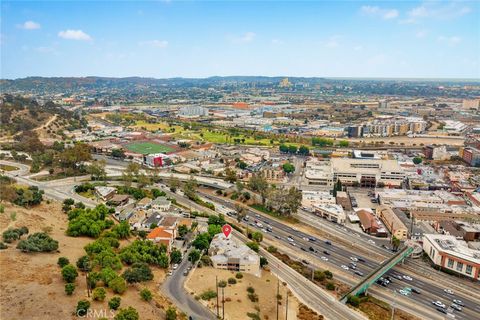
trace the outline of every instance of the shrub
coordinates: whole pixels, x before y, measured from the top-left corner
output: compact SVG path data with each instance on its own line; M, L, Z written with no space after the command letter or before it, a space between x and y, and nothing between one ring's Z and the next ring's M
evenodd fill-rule
M333 279L333 273L331 271L327 270L325 270L324 273L326 278L329 279Z
M135 263L123 273L122 276L129 283L133 283L152 280L153 279L153 275L151 270L149 266L145 263Z
M173 307L169 307L166 312L166 320L176 320L177 318L176 309Z
M323 271L317 270L314 273L314 279L318 281L322 281L325 280L326 277Z
M106 296L106 292L104 288L102 287L98 287L93 290L92 296L93 300L100 301L104 301L104 300Z
M220 280L218 283L218 287L223 288L227 286L227 282L224 280Z
M264 257L260 257L260 266L263 267L267 265L268 264L268 260Z
M39 232L28 236L27 240L21 240L16 247L24 252L50 252L54 251L58 249L58 242L45 233Z
M237 272L235 276L237 279L242 279L243 278L243 274L241 272Z
M258 243L254 242L249 242L245 244L247 245L247 246L254 251L257 252L259 251L259 247Z
M326 289L331 291L335 290L335 285L332 281L328 281L330 282L327 282L326 287Z
M69 264L69 262L68 258L64 257L59 257L57 261L57 265L61 267L62 268L67 265Z
M112 298L111 298L108 303L110 309L113 310L117 310L119 307L121 303L121 298L116 296Z
M232 285L237 283L236 279L234 278L229 278L228 280L228 284L232 284Z
M114 293L118 294L122 294L126 291L127 287L126 281L121 277L117 277L113 279L108 283L108 287L110 287L113 291Z
M73 283L78 275L76 268L73 265L69 264L65 266L64 266L61 271L63 279L68 283Z
M140 291L140 295L143 300L149 302L147 301L151 301L153 296L152 297L152 293L146 288L145 288Z
M8 247L5 243L1 242L0 243L0 250L3 250L8 248Z
M65 283L65 293L68 295L72 295L75 289L75 284L71 283L67 283L66 285Z
M87 313L87 312L90 307L90 302L86 300L81 300L79 301L78 301L76 309L76 315L80 317L84 317Z
M114 320L137 320L139 319L139 315L135 308L131 307L129 307L125 309L120 309L120 310L116 316L115 315Z
M271 253L275 253L277 252L277 248L274 246L269 246L267 249L268 252Z
M347 298L347 303L351 304L352 306L357 307L360 305L360 298L356 296L349 295Z
M248 293L249 293L253 294L255 291L255 289L253 287L249 286L250 287L246 287L248 288L246 289Z
M250 300L250 301L254 302L258 302L259 299L257 294L255 293L250 293L249 292L248 297Z
M201 295L200 293L200 298L203 300L209 300L216 297L217 295L215 291L211 290L206 290L208 291L204 291Z

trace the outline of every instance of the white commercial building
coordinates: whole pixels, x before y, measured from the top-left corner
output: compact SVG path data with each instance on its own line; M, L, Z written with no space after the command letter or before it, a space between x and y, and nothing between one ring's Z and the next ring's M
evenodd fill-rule
M427 254L434 264L441 267L480 281L480 250L469 248L467 242L461 240L457 240L453 235L425 234L423 237L423 251Z
M313 205L313 212L317 215L330 221L341 224L345 224L346 220L346 215L342 207L342 206L335 204L317 204Z
M260 258L257 253L256 253L247 246L238 240L235 239L231 236L227 238L222 232L214 236L210 245L208 252L214 268L250 273L260 278Z
M361 187L374 187L381 183L386 186L397 187L401 186L405 178L405 173L403 168L399 165L397 160L362 159L340 158L333 158L328 162L315 161L311 164L307 164L305 172L305 176L310 184L324 186L330 189L338 179L345 185L357 185Z
M307 208L307 210L311 210L312 209L314 205L331 204L336 204L336 200L335 197L330 194L330 192L324 191L315 191L306 190L302 191L302 207Z

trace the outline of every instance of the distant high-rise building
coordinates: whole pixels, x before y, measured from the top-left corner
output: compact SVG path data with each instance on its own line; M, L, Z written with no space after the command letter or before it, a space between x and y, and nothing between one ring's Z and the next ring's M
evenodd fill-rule
M380 100L379 103L378 107L381 108L388 108L389 104L387 100Z

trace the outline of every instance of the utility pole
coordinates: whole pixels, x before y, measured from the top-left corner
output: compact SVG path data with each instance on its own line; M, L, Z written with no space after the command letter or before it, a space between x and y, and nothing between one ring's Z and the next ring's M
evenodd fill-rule
M225 304L224 291L224 287L222 287L222 319L224 319L225 310L225 306L224 302Z
M216 287L217 301L216 305L217 313L217 319L219 316L219 297L218 282L218 276L216 276Z
M277 275L277 288L276 305L276 319L278 320L279 318L279 280Z
M288 289L287 288L286 295L286 303L285 310L286 308L285 315L285 320L289 319L288 318L288 295L289 297L288 293Z

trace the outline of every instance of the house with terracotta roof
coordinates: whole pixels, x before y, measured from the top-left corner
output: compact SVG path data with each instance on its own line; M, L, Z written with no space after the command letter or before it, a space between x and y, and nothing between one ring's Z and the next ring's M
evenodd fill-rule
M378 222L371 209L357 209L356 213L360 221L360 225L363 231L368 234L380 237L387 237L387 234L385 228Z
M154 242L158 244L163 244L167 247L167 251L170 252L173 244L174 238L174 230L162 226L154 228L147 236L146 239L147 239Z

